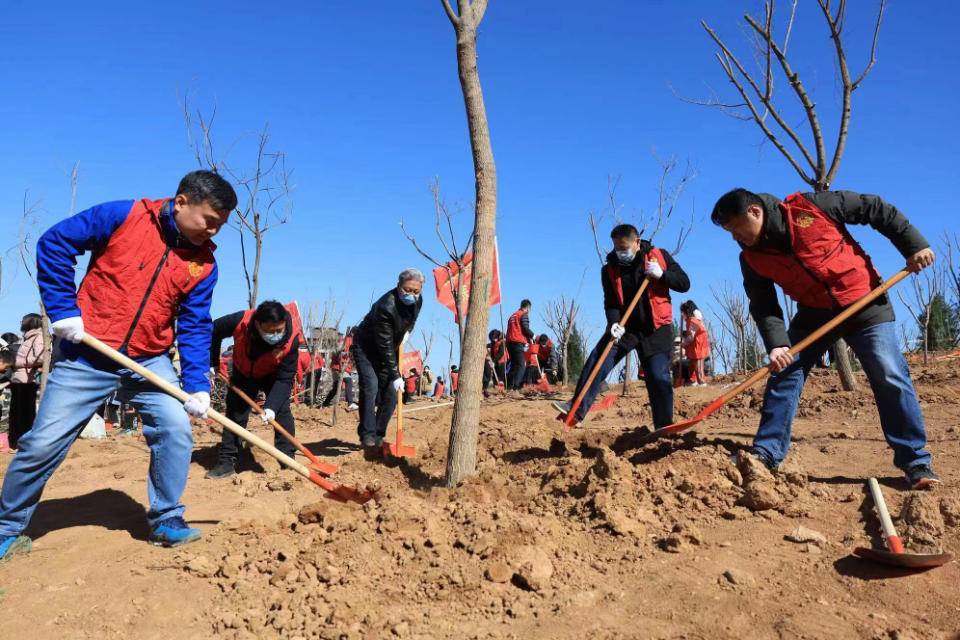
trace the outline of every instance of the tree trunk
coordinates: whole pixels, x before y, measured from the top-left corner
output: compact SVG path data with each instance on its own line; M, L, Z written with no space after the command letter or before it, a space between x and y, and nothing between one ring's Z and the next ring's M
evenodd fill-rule
M459 19L454 23L459 77L465 102L475 173L475 234L471 292L462 350L460 381L453 414L448 451L445 485L451 488L475 473L486 336L489 318L489 305L496 219L496 171L477 64L476 38L479 19L468 0L459 0Z
M561 349L562 383L565 388L568 384L569 379L568 370L568 361L569 337L561 344Z
M629 390L629 384L631 380L633 357L633 351L627 353L624 363L624 378L621 395L625 397L628 396Z
M254 309L257 305L259 282L259 275L262 253L262 237L258 234L255 238L256 245L255 252L254 264L251 277L252 281L252 285L249 294L249 308Z
M855 391L859 389L852 367L845 339L839 338L834 344L835 353L837 357L837 368L843 390L848 391Z
M41 379L38 394L38 402L43 396L47 383L51 366L52 356L52 342L49 323L49 319L42 301L40 307L42 327L41 327L44 346L41 371Z

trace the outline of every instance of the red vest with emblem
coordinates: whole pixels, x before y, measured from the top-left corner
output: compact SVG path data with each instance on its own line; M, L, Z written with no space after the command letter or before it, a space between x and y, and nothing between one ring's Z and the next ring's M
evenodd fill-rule
M261 379L271 376L277 371L282 360L289 354L298 335L297 330L291 330L290 336L285 343L263 353L252 361L250 355L250 349L251 331L256 331L253 320L254 310L246 310L242 319L233 332L234 344L233 359L234 371L249 379Z
M673 323L672 306L668 288L658 280L651 279L646 292L649 303L654 329ZM621 310L625 310L627 303L624 298L620 269L618 265L608 264L606 268L610 279L614 286L621 306ZM662 269L666 272L667 266L663 253L657 248L652 248L647 255L647 259L656 260Z
M780 204L791 239L792 254L745 249L742 256L755 272L778 283L786 294L803 306L826 309L848 306L864 296L881 283L881 278L867 255L842 225L838 225L829 216L797 192Z
M507 342L522 343L527 343L528 339L524 336L521 325L521 319L524 314L523 310L519 310L510 316L507 323L507 333L506 338Z
M77 299L86 331L116 349L122 349L131 357L155 356L167 352L175 341L174 322L179 306L193 288L213 272L215 244L209 241L198 248L173 248L168 246L161 224L160 211L167 200L152 201L144 199L135 202L123 223L112 234L105 247L94 253L86 274L78 290Z

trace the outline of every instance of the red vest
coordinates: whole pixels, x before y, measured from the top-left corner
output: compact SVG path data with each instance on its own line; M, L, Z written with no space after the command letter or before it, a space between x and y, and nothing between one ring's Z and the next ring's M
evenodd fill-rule
M260 379L268 377L275 373L279 367L280 363L291 351L294 341L298 334L295 330L291 330L288 340L274 349L264 352L255 361L251 361L250 354L250 331L256 331L253 320L254 310L247 310L235 329L233 334L234 342L233 360L234 371L249 379Z
M213 272L215 244L209 241L199 248L172 248L167 245L160 219L160 210L167 200L152 201L144 199L135 202L125 220L112 234L106 246L93 254L90 265L78 291L77 299L86 331L116 349L123 348L131 358L163 354L175 343L174 321L180 304L193 288Z
M525 361L527 366L534 367L538 367L538 355L540 347L538 343L534 342L529 346L527 351L525 355Z
M417 388L417 384L418 380L416 376L410 376L405 379L405 392L411 395L415 393Z
M541 344L539 347L538 356L541 362L545 363L549 362L552 352L554 345L552 341L548 338L547 344Z
M797 192L780 204L791 238L792 254L745 249L742 256L755 272L778 283L786 294L803 306L825 309L848 306L864 296L881 283L881 278L864 251L848 232L815 205Z
M450 375L451 385L451 389L453 392L457 392L459 384L459 372L451 372Z
M433 397L439 397L444 394L445 388L443 383L438 382L435 386L433 394Z
M649 303L654 329L673 323L673 312L668 287L657 280L651 279L646 292ZM624 298L620 269L618 265L608 264L606 268L609 276L615 287L622 310L625 310L627 303ZM646 258L656 260L665 272L668 266L662 253L658 248L652 248Z
M696 317L691 317L686 319L686 335L689 336L696 330L693 341L686 345L685 350L687 358L696 360L708 358L709 354L709 341L704 322Z
M524 313L522 310L518 310L509 317L507 324L507 333L506 338L507 342L522 343L527 343L527 338L523 333L520 321Z
M508 354L502 339L490 343L488 346L488 351L491 359L497 364L505 364L508 360ZM502 349L501 355L497 358L497 354Z

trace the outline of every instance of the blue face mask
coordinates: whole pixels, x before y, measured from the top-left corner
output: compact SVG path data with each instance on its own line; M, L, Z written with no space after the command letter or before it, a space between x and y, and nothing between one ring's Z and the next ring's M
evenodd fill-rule
M411 293L406 293L401 291L399 297L402 303L408 306L414 305L418 299L419 295Z
M265 342L269 345L274 346L278 344L282 341L284 336L284 332L270 333L266 333L260 332L260 335Z

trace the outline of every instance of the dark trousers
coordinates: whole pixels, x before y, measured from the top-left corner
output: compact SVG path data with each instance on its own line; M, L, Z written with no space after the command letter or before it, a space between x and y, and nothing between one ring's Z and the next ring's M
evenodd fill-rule
M395 410L398 398L392 386L393 378L389 375L380 375L374 364L378 360L372 360L360 345L354 344L351 350L359 381L359 417L358 434L361 441L374 442L378 444L385 437L388 425Z
M509 380L507 382L507 388L513 390L518 390L522 388L524 379L524 374L526 369L525 360L525 344L518 342L508 342L507 346L510 362Z
M252 410L248 403L229 389L226 398L226 416L241 426L246 426ZM219 451L219 461L224 462L236 463L240 452L240 438L224 428L222 435ZM292 435L295 435L295 421L290 406L290 400L286 399L280 408L276 412L276 421ZM235 385L253 399L261 390L268 394L274 380L268 379L261 384L244 386ZM296 452L295 447L276 431L274 437L274 446L282 452L293 458ZM259 417L255 415L254 420L259 421Z
M485 390L497 382L506 384L505 375L506 377L505 363L497 363L494 370L490 365L488 361L485 365L484 369L483 386ZM496 380L494 377L494 371L496 374Z
M38 387L37 383L13 383L10 385L11 393L9 412L9 447L15 449L20 438L32 428L36 415L36 403Z
M647 389L654 427L661 428L671 424L673 420L673 390L671 372L671 356L669 352L654 353L644 356L637 350L638 359L645 373L644 381ZM636 338L627 335L614 345L608 354L576 413L575 417L578 422L584 419L598 394L605 379L636 345ZM610 338L604 335L594 348L584 365L574 396L577 396Z

